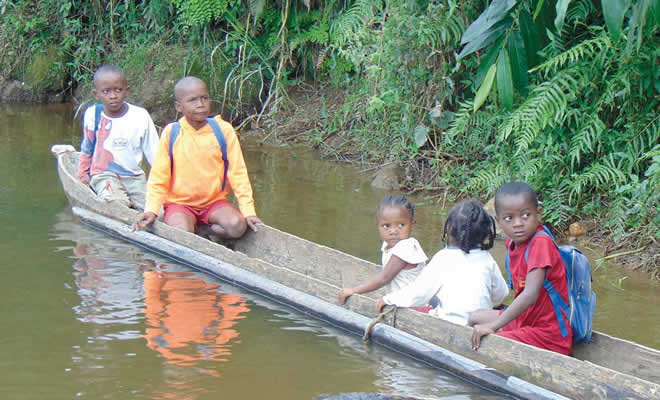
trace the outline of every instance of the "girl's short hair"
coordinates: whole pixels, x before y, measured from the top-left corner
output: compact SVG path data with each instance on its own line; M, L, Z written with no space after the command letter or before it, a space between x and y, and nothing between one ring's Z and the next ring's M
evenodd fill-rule
M444 231L442 239L446 244L448 233L452 237L454 244L466 253L475 248L486 250L493 248L496 233L495 228L495 222L492 216L486 212L478 201L473 199L469 199L455 205L450 211L444 226Z
M376 211L376 215L379 216L383 209L390 207L402 207L406 208L410 215L411 220L414 220L414 206L405 196L401 195L387 195L378 205Z

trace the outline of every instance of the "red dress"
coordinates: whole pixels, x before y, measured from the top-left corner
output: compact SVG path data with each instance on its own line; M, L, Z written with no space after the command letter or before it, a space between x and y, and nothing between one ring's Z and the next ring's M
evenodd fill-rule
M572 332L569 327L567 337L562 337L556 315L550 298L546 290L542 287L536 302L515 319L501 329L497 334L501 336L522 342L530 345L564 354L570 354L572 343ZM528 260L526 264L524 254L529 241L517 247L509 238L506 243L509 254L511 275L516 297L523 291L527 274L534 269L549 267L546 277L553 285L568 305L568 289L563 262L559 253L551 239L545 235L537 235L529 245ZM570 327L569 321L562 313L566 326ZM538 231L543 230L543 226L539 226Z

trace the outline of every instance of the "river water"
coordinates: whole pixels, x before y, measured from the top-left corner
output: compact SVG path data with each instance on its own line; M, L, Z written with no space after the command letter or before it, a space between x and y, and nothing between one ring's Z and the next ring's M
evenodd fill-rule
M477 399L498 397L455 377L379 346L365 345L360 338L255 295L84 226L73 219L60 186L49 150L52 143L80 143L79 124L72 122L72 109L59 106L7 106L0 108L0 272L0 318L4 327L0 343L0 397L8 399L209 399L226 398L311 399L318 395L351 392L376 392L415 397ZM253 184L259 216L267 223L288 232L378 263L380 242L374 220L374 207L385 193L370 188L368 170L319 160L314 153L301 148L261 146L249 139L242 144ZM660 285L644 277L606 264L594 272L598 304L594 327L603 332L660 348ZM417 223L414 233L430 256L440 248L443 214L435 199L415 198ZM501 240L493 251L500 264L505 252ZM585 252L591 257L598 257L597 249Z

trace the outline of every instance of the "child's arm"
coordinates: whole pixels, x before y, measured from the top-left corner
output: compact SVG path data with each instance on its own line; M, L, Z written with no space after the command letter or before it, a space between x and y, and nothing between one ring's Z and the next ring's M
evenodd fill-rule
M93 147L95 132L87 128L83 122L82 136L83 136L81 143L77 175L79 179L82 183L88 184L90 180L90 170L93 153L95 149ZM84 122L88 112L86 111L82 118Z
M424 306L439 292L446 282L443 272L442 264L439 262L440 258L436 256L431 261L421 272L413 282L406 286L398 290L388 294L382 298L383 305L395 305L401 307L407 307Z
M496 332L504 326L518 317L532 305L535 303L542 289L546 272L546 268L535 268L527 273L524 290L514 300L508 308L494 320L485 322L476 320L471 316L469 323L477 323L474 327L471 343L473 349L476 350L480 347L481 338L486 335L491 334Z
M377 274L364 284L354 288L343 288L338 295L338 302L341 306L344 304L347 298L354 294L360 294L370 292L379 289L388 283L403 269L411 265L395 255L392 255L386 266Z
M145 136L144 136L141 144L143 153L148 162L151 167L153 166L158 148L159 142L159 137L153 121L149 114L145 109Z
M156 220L158 214L166 199L169 190L171 179L171 162L169 154L169 139L171 130L171 126L165 128L159 143L155 159L151 169L147 185L147 195L144 213L138 215L132 225L131 229L135 231L145 228Z
M249 178L247 169L240 144L234 129L230 124L217 118L225 137L227 149L227 155L229 166L227 177L228 182L232 190L240 211L245 218L252 217L256 217L256 213L253 196L253 192ZM253 218L247 221L251 229L256 230L256 223L260 223Z

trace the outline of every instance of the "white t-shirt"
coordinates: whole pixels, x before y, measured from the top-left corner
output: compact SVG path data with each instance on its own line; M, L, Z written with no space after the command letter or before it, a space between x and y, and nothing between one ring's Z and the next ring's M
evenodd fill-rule
M151 166L153 162L158 146L159 138L153 122L147 110L141 107L126 103L128 107L126 114L116 118L108 117L103 111L100 117L99 126L96 132L96 145L94 149L95 110L94 106L88 108L84 115L83 140L81 146L81 152L93 156L90 169L90 175L96 175L105 172L126 176L133 176L145 174L140 165L144 155Z
M393 254L409 264L416 265L416 267L411 269L402 269L392 280L389 284L389 292L395 291L407 286L414 281L423 269L428 258L417 240L413 238L409 238L400 241L391 248L387 250L387 243L383 242L381 249L382 253L382 267L384 269Z
M435 294L440 301L439 305L428 313L458 324L466 325L469 317L472 312L479 309L491 309L502 302L507 295L509 290L495 261L487 250L473 249L468 253L464 253L460 248L446 248L439 251L432 259L413 283L402 289L384 296L385 304L394 304L401 307L425 306Z

